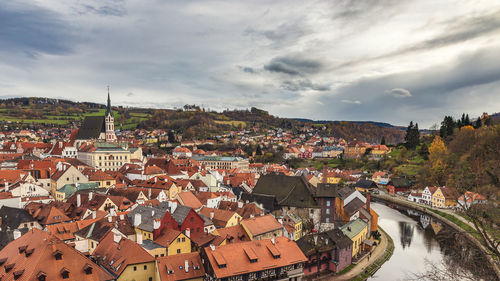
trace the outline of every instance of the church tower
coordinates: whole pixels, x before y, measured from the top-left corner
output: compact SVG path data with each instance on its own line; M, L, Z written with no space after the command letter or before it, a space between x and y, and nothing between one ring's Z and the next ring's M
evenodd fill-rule
M117 140L114 129L114 116L111 107L110 95L109 90L109 85L108 87L108 93L107 106L105 116L105 129L106 127L105 138L106 142L114 142Z

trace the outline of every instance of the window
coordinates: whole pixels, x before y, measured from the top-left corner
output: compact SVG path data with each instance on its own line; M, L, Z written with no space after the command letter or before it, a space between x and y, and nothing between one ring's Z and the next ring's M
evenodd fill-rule
M328 200L326 202L326 206L329 207L330 207L331 202Z
M180 254L181 252L181 250L179 249L177 249L177 254Z
M180 242L182 240L179 238L177 238L177 242Z
M69 177L67 177L67 181L69 181Z
M151 277L150 276L148 280L151 281L154 279Z
M134 266L133 269L135 271L137 271L137 266Z
M144 270L147 270L147 265L144 265Z
M185 237L183 237L182 240L182 242L185 242Z
M80 179L78 176L77 178L78 182Z
M326 209L326 214L330 214L330 209Z
M194 217L191 217L190 220L192 222L194 222Z

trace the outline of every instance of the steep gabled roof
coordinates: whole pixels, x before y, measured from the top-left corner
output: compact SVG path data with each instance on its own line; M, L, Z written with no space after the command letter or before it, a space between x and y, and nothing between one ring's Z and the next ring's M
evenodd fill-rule
M157 259L158 269L159 274L162 281L173 281L186 280L203 279L205 276L205 271L200 256L199 252L191 252L193 253L177 254L177 255L161 257Z
M98 139L101 133L106 131L105 130L105 117L103 116L86 116L83 122L83 123L79 129L77 134L76 139L80 139L84 140L91 139Z
M289 206L303 208L314 208L318 206L313 197L314 191L314 187L304 178L300 176L270 175L262 175L259 179L252 192L252 194L266 195L275 196L278 206Z

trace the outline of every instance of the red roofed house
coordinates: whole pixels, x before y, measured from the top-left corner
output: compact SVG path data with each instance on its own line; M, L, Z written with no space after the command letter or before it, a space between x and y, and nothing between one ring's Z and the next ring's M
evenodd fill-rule
M57 281L62 280L115 280L115 277L110 274L67 244L45 231L37 229L32 229L19 238L13 241L0 251L0 276L2 276L2 280L53 280Z
M285 237L276 237L278 238L230 244L218 247L212 246L204 248L201 254L203 259L208 261L205 268L208 275L216 280L277 280L283 279L290 280L302 280L303 274L303 266L307 259L295 242Z

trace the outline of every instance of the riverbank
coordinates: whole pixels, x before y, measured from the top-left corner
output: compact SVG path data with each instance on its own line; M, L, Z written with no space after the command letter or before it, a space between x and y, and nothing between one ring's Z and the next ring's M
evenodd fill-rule
M423 206L415 203L392 196L381 194L372 194L372 198L377 199L382 201L400 206L406 208L418 211L422 213L430 216L445 224L450 227L456 231L461 233L482 252L496 276L499 281L500 279L500 270L499 265L491 256L488 251L477 238L473 234L468 227L469 225L465 223L460 220L456 220L454 215L446 213L446 216L440 215L443 212L427 206ZM456 221L458 221L460 225L457 225ZM453 216L449 218L449 216Z
M392 239L383 229L379 228L381 234L381 238L380 242L377 246L373 251L369 257L366 257L355 265L348 271L341 275L325 275L314 279L317 280L326 280L345 281L350 280L361 281L365 280L372 275L391 257L394 250L394 244Z

